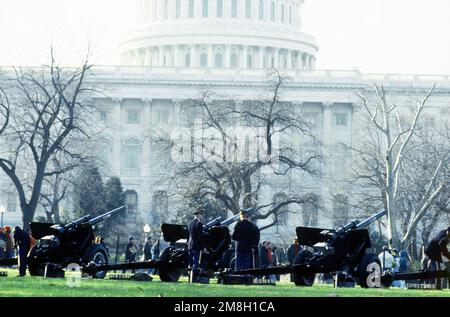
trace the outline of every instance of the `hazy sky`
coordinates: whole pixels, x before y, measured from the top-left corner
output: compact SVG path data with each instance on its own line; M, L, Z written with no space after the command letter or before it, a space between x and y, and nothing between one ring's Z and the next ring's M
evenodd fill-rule
M317 63L318 69L350 69L357 68L366 72L418 73L439 73L450 74L450 0L306 0L303 12L303 30L315 36L320 46ZM117 64L119 59L117 46L124 33L133 23L134 13L132 0L0 0L0 65L35 65L47 62L50 43L55 47L59 59L68 64L76 62L86 50L87 43L91 43L94 52L93 61L97 64Z

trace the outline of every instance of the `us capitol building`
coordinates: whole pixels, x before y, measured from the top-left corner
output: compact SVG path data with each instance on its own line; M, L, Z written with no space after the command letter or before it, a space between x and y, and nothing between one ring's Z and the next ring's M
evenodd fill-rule
M316 211L315 216L305 217L301 211L311 207L290 205L289 209L299 213L287 213L278 225L264 232L274 240L276 236L282 237L286 224L330 226L345 220L345 208L334 202L348 200L351 193L338 181L346 165L351 163L351 152L347 149L355 144L360 112L354 110L359 101L355 91L369 88L375 83L381 83L397 92L398 103L407 103L412 90L422 94L437 82L437 91L427 115L431 126L443 114L448 115L450 100L450 76L367 74L355 71L316 70L316 58L319 47L313 36L302 32L302 0L139 0L137 26L124 40L120 46L121 66L96 66L96 79L106 88L108 97L95 99L99 109L99 122L107 127L98 153L107 164L100 166L104 176L119 176L125 189L128 209L143 218L145 222L156 226L158 221L171 220L177 203L170 188L161 185L160 178L165 171L163 162L168 159L161 156L150 139L145 137L149 130L159 126L168 127L178 125L184 119L182 113L183 101L198 97L205 88L223 96L233 96L242 101L258 99L257 91L267 83L269 73L275 68L290 78L289 84L282 90L282 100L304 108L305 116L314 128L323 145L317 150L327 157L328 163L324 164L321 177L294 178L274 175L270 177L270 185L263 188L262 200L270 201L285 188L297 193L312 195L321 200L327 212ZM13 193L5 193L2 198L6 210L5 223L19 222L20 216L18 200ZM294 231L290 227L287 236L291 237Z

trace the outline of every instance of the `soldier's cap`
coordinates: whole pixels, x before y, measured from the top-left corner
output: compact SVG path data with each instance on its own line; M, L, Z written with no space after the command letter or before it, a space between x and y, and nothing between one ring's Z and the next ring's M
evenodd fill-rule
M200 207L196 209L193 213L195 215L204 214L204 208L202 207Z
M251 213L252 209L253 208L248 208L250 209L240 210L240 215L243 216L247 216Z

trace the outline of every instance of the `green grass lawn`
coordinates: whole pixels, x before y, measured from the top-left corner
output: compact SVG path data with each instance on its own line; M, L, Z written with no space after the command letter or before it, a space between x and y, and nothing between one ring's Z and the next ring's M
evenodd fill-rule
M0 277L0 297L34 297L38 296L53 297L157 297L194 297L198 296L215 297L343 297L426 297L436 297L441 296L450 297L450 291L419 290L383 289L362 289L358 287L353 289L336 289L327 285L318 285L310 288L302 287L297 287L291 283L281 282L274 286L226 286L217 284L213 279L209 285L189 284L185 278L177 283L162 283L156 278L151 282L139 282L123 280L103 280L81 279L76 287L70 286L71 279L46 279L38 277L17 278L17 270L8 270L8 277Z

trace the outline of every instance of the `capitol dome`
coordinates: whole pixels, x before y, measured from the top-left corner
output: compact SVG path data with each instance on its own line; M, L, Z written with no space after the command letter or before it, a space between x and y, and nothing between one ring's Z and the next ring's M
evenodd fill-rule
M271 68L295 70L314 70L318 47L314 38L301 31L301 15L303 0L138 0L137 26L120 45L121 64L131 66L170 67L193 68L256 69Z

